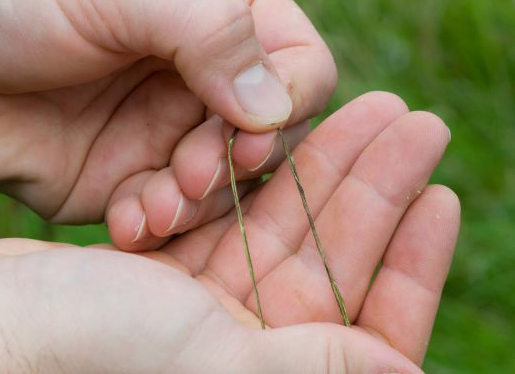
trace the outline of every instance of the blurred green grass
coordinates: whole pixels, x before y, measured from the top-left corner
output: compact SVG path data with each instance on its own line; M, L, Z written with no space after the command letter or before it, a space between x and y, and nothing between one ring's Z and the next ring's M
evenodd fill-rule
M462 226L456 255L444 293L440 310L424 367L428 373L515 373L515 270L515 105L515 2L506 0L435 0L429 1L381 0L298 0L301 6L313 21L331 48L340 71L340 85L325 115L329 114L354 97L370 90L384 90L393 92L404 98L412 110L428 110L436 113L450 126L452 140L441 164L431 181L448 185L459 194L462 205Z
M512 0L434 0L430 1L380 0L298 0L332 49L340 72L340 85L323 117L329 114L354 97L370 90L387 90L402 96L413 110L428 110L437 113L451 128L453 138L442 164L435 173L432 182L446 184L457 192L462 202L462 228L456 256L445 291L425 365L427 373L515 373L515 294L513 290L515 283L515 147L515 4ZM109 241L104 224L81 227L57 226L45 223L25 208L4 197L0 197L0 237L27 237L83 244Z

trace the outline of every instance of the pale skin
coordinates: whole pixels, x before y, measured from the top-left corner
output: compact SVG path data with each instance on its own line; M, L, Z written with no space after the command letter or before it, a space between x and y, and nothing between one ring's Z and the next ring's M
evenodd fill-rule
M409 112L402 100L391 94L374 91L352 101L334 114L299 144L293 155L333 271L347 305L353 328L341 327L339 312L312 239L288 165L282 163L272 179L241 200L265 317L270 329L263 331L256 328L255 306L235 216L232 212L174 239L157 251L143 254L165 264L112 249L82 249L69 246L18 239L0 240L0 251L5 255L0 262L0 341L5 341L0 354L0 365L8 365L5 371L53 373L59 371L78 373L196 373L200 372L223 373L419 373L458 234L460 204L455 194L444 186L425 186L451 137L442 120L427 112ZM379 261L382 265L368 293L368 286Z
M157 249L173 234L196 227L226 213L232 205L227 170L219 167L227 149L219 134L230 132L234 125L242 130L236 141L234 154L240 180L252 179L276 168L284 156L276 152L267 159L276 141L274 127L286 125L289 138L295 145L307 133L308 127L302 122L322 111L336 84L337 77L333 59L327 47L307 18L292 0L197 0L162 0L146 2L135 0L35 0L27 1L7 0L0 4L0 156L3 166L0 172L0 190L23 202L48 220L61 223L83 223L107 220L114 243L125 250ZM249 112L236 93L236 77L255 65L262 65L277 82L290 105L285 112L261 113ZM205 122L214 112L220 116ZM233 125L222 124L221 116ZM269 110L270 102L261 111Z

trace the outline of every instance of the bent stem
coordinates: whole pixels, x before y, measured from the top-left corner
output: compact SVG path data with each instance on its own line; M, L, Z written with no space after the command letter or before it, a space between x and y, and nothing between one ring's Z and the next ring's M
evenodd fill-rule
M266 328L261 306L260 299L257 287L254 270L251 258L245 227L243 221L241 209L236 185L236 181L233 162L232 159L232 153L236 132L235 130L229 140L228 147L228 158L232 191L234 198L238 222L242 238L243 239L245 256L253 287L258 311L258 315L262 329Z
M333 292L337 302L344 325L348 327L351 326L343 299L338 286L334 279L332 272L329 266L327 257L324 250L314 223L314 220L309 207L304 190L300 182L295 163L287 142L283 135L282 131L279 127L278 132L281 138L288 163L301 197L302 203L308 219L309 223L316 245L317 249L322 260Z

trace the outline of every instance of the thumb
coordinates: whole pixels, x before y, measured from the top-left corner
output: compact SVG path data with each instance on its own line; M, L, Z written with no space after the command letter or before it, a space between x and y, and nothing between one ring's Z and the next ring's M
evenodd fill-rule
M262 362L269 366L262 372L273 373L311 373L374 374L422 374L421 369L394 349L360 330L331 324L311 323L313 324L298 325L282 328L267 331L258 338L259 342L255 351L259 353Z
M135 41L133 49L143 53L153 54L164 59L172 61L190 89L214 112L244 130L252 132L262 132L267 131L288 119L292 110L292 102L286 88L279 79L265 51L256 37L251 7L244 0L196 0L162 0L149 3L147 10L142 14L138 12L132 13L126 18L131 30L147 35L142 39L134 34L129 34L125 42L128 46ZM132 2L122 1L120 7L134 8Z
M156 56L169 62L181 75L192 92L205 103L207 107L243 130L251 132L266 132L286 121L292 112L292 102L287 90L278 77L266 52L256 38L250 0L159 0L144 2L137 0L102 0L38 1L34 0L27 4L14 1L9 12L0 11L0 23L8 31L0 36L0 44L6 46L0 53L0 93L15 93L69 86L96 80L121 69L147 56Z

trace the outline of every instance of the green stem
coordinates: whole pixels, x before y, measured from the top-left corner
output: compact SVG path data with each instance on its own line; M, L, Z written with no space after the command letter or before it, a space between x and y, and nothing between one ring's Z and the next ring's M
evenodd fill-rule
M333 292L337 302L343 322L347 327L351 326L343 299L338 286L334 279L332 272L329 266L327 257L323 248L322 244L315 226L314 220L309 207L304 190L300 182L300 181L293 157L291 153L288 145L281 129L277 129L281 138L288 163L301 197L302 203L306 213L309 223L316 245L318 251L323 262Z
M266 328L261 306L254 270L252 263L245 227L243 221L241 209L236 185L236 181L233 162L232 159L232 153L236 132L236 130L229 139L228 148L228 159L230 172L231 186L234 198L238 222L242 238L243 239L245 256L253 287L258 311L258 317L259 317L262 329Z

